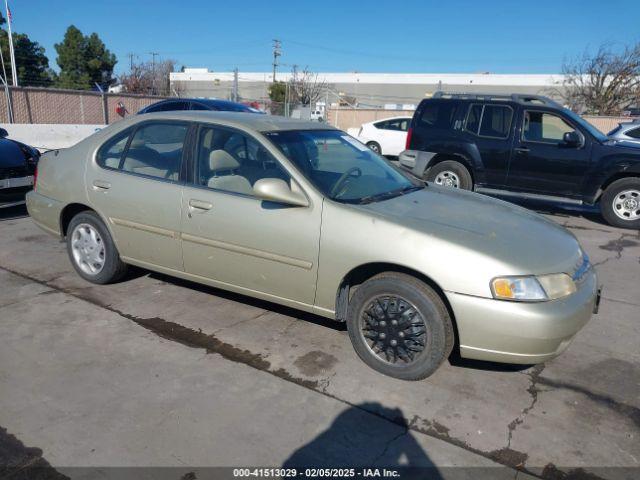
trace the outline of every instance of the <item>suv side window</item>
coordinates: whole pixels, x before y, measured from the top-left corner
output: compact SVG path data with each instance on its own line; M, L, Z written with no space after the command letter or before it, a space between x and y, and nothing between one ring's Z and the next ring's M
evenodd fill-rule
M179 177L183 150L186 135L189 128L187 124L165 123L153 123L144 125L137 129L130 143L120 167L122 171L153 177L177 181Z
M457 103L450 101L426 101L424 103L418 119L418 127L429 129L438 129L447 130L453 127Z
M256 181L265 178L279 178L289 182L289 176L280 166L277 162L258 141L240 132L220 127L202 126L198 136L198 148L196 160L196 184L202 186L233 193L238 193L246 195L253 195L253 186Z
M524 114L524 121L522 138L526 141L547 143L558 144L562 142L564 133L573 132L576 130L559 116L551 113L539 111L533 111L527 110Z
M488 105L472 104L469 109L465 123L465 129L470 132L481 137L497 138L506 139L509 135L513 114L513 109L506 105Z

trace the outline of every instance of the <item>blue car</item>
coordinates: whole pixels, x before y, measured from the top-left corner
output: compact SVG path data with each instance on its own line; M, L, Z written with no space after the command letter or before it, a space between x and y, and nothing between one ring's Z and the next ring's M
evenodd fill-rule
M156 112L194 110L227 111L265 114L260 110L243 104L225 100L213 99L193 99L177 98L164 100L153 104L140 110L137 114L142 114Z
M6 208L18 205L24 204L25 200L25 194L33 188L34 180L37 163L40 157L40 153L34 148L17 141L9 139L7 131L0 128L0 208Z

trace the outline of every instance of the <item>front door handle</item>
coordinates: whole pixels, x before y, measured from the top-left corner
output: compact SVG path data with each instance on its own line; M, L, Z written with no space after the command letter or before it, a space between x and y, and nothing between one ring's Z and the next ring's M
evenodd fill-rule
M523 154L528 154L530 151L530 149L526 147L519 147L514 149L515 152Z
M111 187L111 183L106 181L100 180L94 180L93 183L93 189L96 191L105 191L110 189Z
M189 211L195 213L203 213L211 209L213 206L211 203L194 199L190 199L188 203L189 207Z

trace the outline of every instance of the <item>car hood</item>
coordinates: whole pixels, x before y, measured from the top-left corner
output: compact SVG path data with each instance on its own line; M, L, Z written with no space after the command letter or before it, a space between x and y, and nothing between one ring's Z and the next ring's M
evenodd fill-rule
M620 148L621 149L625 149L630 153L635 154L640 156L640 140L636 142L637 141L624 140L612 137L604 145L608 147L615 148L618 152Z
M561 272L572 273L583 254L575 236L558 224L524 208L483 195L430 184L422 190L383 201L357 206L357 208L402 226L417 230L429 237L434 248L441 248L442 252L451 251L451 244L457 244L457 251L470 258L481 255L486 260L492 259L503 266L503 274L540 274Z

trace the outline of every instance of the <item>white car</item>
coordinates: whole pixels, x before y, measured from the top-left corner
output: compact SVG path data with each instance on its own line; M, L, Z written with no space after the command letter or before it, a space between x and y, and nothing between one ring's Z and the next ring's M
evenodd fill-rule
M404 117L394 117L363 124L360 129L357 135L358 140L367 145L371 150L382 155L394 156L398 156L405 148L407 133L411 121L411 117L402 116Z

